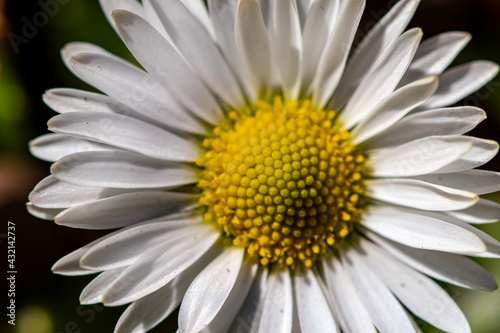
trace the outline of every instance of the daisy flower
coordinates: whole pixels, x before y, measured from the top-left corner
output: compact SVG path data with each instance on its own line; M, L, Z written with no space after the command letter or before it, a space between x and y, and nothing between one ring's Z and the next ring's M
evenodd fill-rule
M81 303L117 306L131 303L119 320L115 332L146 332L179 307L179 332L412 332L419 331L413 315L446 332L470 332L467 320L455 302L433 279L470 289L492 291L498 287L494 279L469 257L500 257L500 243L472 225L495 222L500 219L500 205L478 196L500 190L500 174L476 169L497 155L498 143L464 135L485 118L485 111L471 106L449 107L486 84L498 73L498 65L484 60L446 69L471 38L466 32L444 33L421 42L421 29L405 30L420 1L399 0L355 49L351 47L365 6L365 0L208 0L208 7L202 0L100 0L107 18L143 68L139 68L94 45L73 42L63 49L62 56L70 71L105 94L69 89L50 89L43 100L59 114L47 123L52 133L33 140L30 151L37 157L52 162L51 175L40 182L30 195L29 212L73 229L118 229L60 259L53 267L54 273L66 275L100 274L81 292Z

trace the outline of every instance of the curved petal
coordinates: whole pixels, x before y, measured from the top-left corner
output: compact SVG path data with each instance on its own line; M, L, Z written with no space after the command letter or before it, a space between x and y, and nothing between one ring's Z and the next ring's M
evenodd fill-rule
M179 314L179 326L182 331L186 333L200 332L204 328L208 326L217 315L228 298L234 286L240 272L243 260L244 250L240 248L233 247L229 247L206 267L195 279L188 289L182 302Z
M88 284L83 290L80 296L80 304L93 304L100 303L104 294L108 291L112 284L120 275L124 270L124 266L119 268L105 271L106 272L101 273Z
M376 332L371 319L360 298L351 279L348 275L340 261L333 256L331 259L323 261L323 266L325 273L325 279L327 283L328 289L338 308L340 324L344 332L365 333Z
M445 167L451 165L465 156L470 152L473 146L473 139L463 136L432 136L416 140L393 148L389 148L373 153L370 159L370 163L373 170L373 175L377 177L402 177L423 175L439 171Z
M104 144L59 134L45 134L29 142L29 146L30 152L36 157L45 161L54 162L64 157L75 153L97 151L110 151L121 150L120 148L114 147Z
M178 106L169 93L149 74L131 65L107 56L101 54L91 53L81 53L72 57L70 62L71 67L88 83L131 108L144 115L164 125L177 130L183 130L188 132L202 134L206 132L205 127L197 120L192 117Z
M57 216L59 213L63 211L63 209L50 209L37 207L37 206L27 202L26 207L28 212L32 215L38 218L45 220L54 220L55 216Z
M353 143L358 144L363 142L391 127L409 112L427 100L436 90L438 86L438 79L435 75L430 77L411 83L395 91L380 102L354 129L351 134L354 138Z
M395 178L393 179L380 179L367 181L368 195L374 199L383 201L398 205L410 207L418 209L433 211L447 211L465 209L474 205L479 200L478 196L474 193L436 185L413 179L401 179Z
M490 140L486 140L473 137L466 137L472 141L472 149L460 158L436 171L433 173L438 173L442 174L445 173L458 172L476 168L481 166L490 161L497 154L499 149L499 145L497 142Z
M362 225L376 233L401 244L416 248L446 252L464 254L474 254L481 253L486 251L486 245L478 236L462 227L446 221L432 217L411 213L397 208L389 207L371 207L363 216Z
M403 0L396 3L393 7L368 33L359 45L355 50L346 68L345 72L337 90L334 95L332 105L333 109L338 110L344 106L352 95L361 81L379 60L387 50L396 40L404 30L413 16L419 3L419 0Z
M365 231L369 238L385 249L393 256L407 265L431 277L460 287L485 291L492 291L498 288L495 279L483 268L471 259L455 254L443 252L431 251L408 247L386 239L379 236L371 232Z
M43 99L46 104L55 111L59 113L78 112L97 112L121 114L133 117L141 116L138 113L110 97L106 95L70 88L57 88L48 90L43 96Z
M212 322L201 332L206 333L213 333L226 332L236 318L235 317L238 313L242 305L245 301L245 299L250 290L258 269L258 265L252 265L247 263L243 263L237 279L226 301Z
M365 0L353 0L351 1L343 1L341 6L339 15L334 28L326 43L325 48L319 60L318 66L309 91L312 95L312 99L315 104L321 107L325 105L331 97L337 86L343 73L349 53L351 49L353 40L365 6Z
M500 173L486 170L468 170L466 171L436 175L436 174L420 176L416 177L417 179L438 185L455 188L467 191L473 192L479 195L500 191Z
M480 198L478 202L473 206L464 210L452 211L446 213L467 223L476 224L492 223L500 221L500 205L498 202L492 201L482 198Z
M478 108L467 106L462 107L457 107L431 110L412 114L404 118L387 130L371 139L368 144L370 148L376 149L401 145L405 143L430 136L451 135L460 135L468 132L474 128L482 121L486 118L486 113L482 110Z
M171 220L163 222L153 222L145 224L144 223L124 229L103 240L90 248L80 259L80 266L93 270L107 270L132 264L138 258L147 251L168 241L186 236L190 233L195 233L197 229L197 225L201 222L201 218L190 217L180 220Z
M208 5L211 19L214 27L217 43L224 55L227 62L238 79L245 94L249 96L253 94L253 89L251 86L236 47L235 34L235 21L237 6L237 2L230 0L208 0Z
M310 8L306 17L302 34L303 63L302 68L302 91L307 92L315 75L317 68L319 62L327 44L330 33L338 18L341 0L317 0L310 3ZM299 13L301 7L298 3Z
M106 229L112 229L122 227L181 210L193 203L194 199L193 195L170 192L161 192L139 192L122 194L109 198L102 199L86 204L81 205L67 209L59 214L55 218L55 222L60 225L76 228L97 230Z
M464 32L446 32L423 41L419 47L411 64L401 81L401 84L404 85L430 75L440 75L452 62L464 47L468 44L471 39L471 34Z
M406 312L398 301L390 291L383 283L366 265L363 261L362 256L351 248L341 252L341 260L358 292L357 293L375 325L381 332L416 332Z
M182 55L195 72L211 90L221 97L224 101L233 106L238 107L243 105L244 99L236 80L229 67L206 28L184 5L181 0L172 0L168 2L155 0L150 0L151 3L162 23L169 34L173 42L179 49Z
M330 332L339 332L331 310L316 276L312 270L308 269L307 271L296 274L294 280L295 294L300 330L303 333Z
M197 181L196 171L191 167L178 163L156 160L131 152L110 151L108 152L85 152L68 155L52 165L51 172L56 178L69 183L81 186L89 186L119 188L137 188L141 189L150 188L168 188L192 183Z
M466 318L460 309L454 301L440 286L430 279L394 259L372 243L362 239L360 243L362 250L363 248L365 262L370 268L408 309L416 315L432 325L444 331L451 332L470 332L470 328Z
M182 137L136 119L116 114L111 114L95 112L71 112L53 117L48 123L49 130L61 134L68 135L102 143L139 153L157 159L182 162L194 162L200 155L198 144L192 139Z
M155 78L157 82L161 83L168 88L168 92L179 102L199 117L212 124L217 124L222 116L221 110L215 99L208 89L201 81L172 44L171 44L146 21L141 17L126 11L119 10L113 13L113 17L115 21L121 37L129 49L149 73Z
M441 107L451 105L459 101L473 93L484 86L498 74L499 70L499 66L493 62L485 61L477 61L470 63L455 67L447 71L440 76L440 86L434 95L422 105L418 109L423 110Z
M30 202L40 208L55 209L71 207L82 204L86 204L97 200L111 197L128 192L127 190L96 187L82 187L63 182L52 176L48 176L37 184L29 196Z
M345 128L350 129L368 114L369 114L376 104L392 93L397 86L408 67L414 55L422 37L422 31L416 28L406 32L393 43L382 57L373 68L370 73L365 76L358 86L339 117Z
M240 333L242 329L247 331L249 333L257 333L259 328L260 319L262 314L263 307L268 278L268 269L259 269L256 274L254 281L234 321L228 331L228 333Z
M175 239L158 246L141 256L141 259L129 266L113 284L103 298L103 304L110 306L117 306L132 302L156 291L171 281L182 272L192 265L203 255L210 249L219 236L210 225L200 226L197 233L181 240Z
M250 97L253 102L260 96L265 96L270 88L271 74L271 45L269 36L259 6L255 0L239 0L237 10L235 24L235 36L236 46L250 82L253 88L252 94ZM252 30L252 34L247 32Z
M294 100L298 97L300 90L300 76L302 64L302 37L299 17L295 0L274 1L274 8L273 12L274 16L273 23L274 23L272 36L274 48L274 63L277 68L278 77L281 82L281 86L287 99Z
M292 327L293 304L292 281L288 270L278 270L271 271L269 276L267 289L266 291L258 333L265 333L269 332L282 333L291 333Z

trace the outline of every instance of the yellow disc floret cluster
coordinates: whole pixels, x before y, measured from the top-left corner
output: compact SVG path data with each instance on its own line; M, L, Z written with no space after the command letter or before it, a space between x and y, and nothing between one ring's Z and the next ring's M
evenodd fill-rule
M204 155L196 163L203 169L198 186L202 191L199 203L206 208L205 219L214 225L237 246L245 248L250 259L264 265L274 264L311 267L316 260L332 252L335 245L349 234L359 217L364 204L365 156L350 142L350 134L339 125L334 111L324 111L313 106L309 100L288 102L276 97L273 103L260 101L255 105L239 111L231 111L228 118L219 125L203 143Z

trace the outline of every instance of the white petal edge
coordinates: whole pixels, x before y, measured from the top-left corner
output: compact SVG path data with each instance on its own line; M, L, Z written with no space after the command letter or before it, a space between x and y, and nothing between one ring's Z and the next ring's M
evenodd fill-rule
M212 261L195 279L186 292L179 311L179 328L185 333L192 333L199 332L204 328L208 326L217 315L228 298L235 284L243 262L244 250L240 248L230 247L224 250L222 254Z
M400 301L413 313L432 325L444 331L462 333L470 332L470 328L466 318L455 302L440 286L430 279L394 259L372 243L361 238L360 245L363 250L365 262L370 268L391 290Z
M51 172L56 178L69 183L80 186L89 186L119 188L136 188L140 189L153 188L169 188L192 183L197 181L196 171L191 167L178 163L156 160L131 152L110 151L108 152L85 152L72 154L64 157L51 166Z
M401 244L415 248L470 255L484 253L487 249L485 243L471 231L467 230L462 227L447 221L406 211L392 207L373 207L363 214L363 221L360 223L365 227L376 233Z

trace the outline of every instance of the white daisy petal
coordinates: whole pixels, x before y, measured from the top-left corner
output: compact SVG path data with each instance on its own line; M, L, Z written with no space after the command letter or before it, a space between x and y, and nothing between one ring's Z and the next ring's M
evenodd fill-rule
M419 44L422 37L422 31L416 28L406 32L392 44L384 55L377 63L369 74L361 81L353 95L340 115L340 121L344 124L344 128L350 129L362 119L383 99L393 92L410 63Z
M310 269L302 273L297 274L294 279L295 296L297 304L298 317L300 325L300 331L303 333L330 332L338 332L334 318L327 301L316 276L313 271Z
M119 102L113 98L106 95L74 89L60 88L58 89L52 89L46 92L43 97L45 103L55 111L59 113L78 112L98 112L115 114L119 114L140 120L147 123L163 128L168 128L168 126L134 110Z
M340 324L343 330L347 332L364 333L376 332L371 319L357 293L352 281L345 270L343 266L337 258L332 258L323 262L323 266L325 273L325 277L328 287L329 292L337 305L339 313Z
M38 207L43 208L52 209L65 208L88 203L101 199L111 197L117 195L126 193L128 190L118 189L114 189L98 187L82 187L63 182L52 176L48 176L40 182L38 184L29 195L30 202Z
M413 268L431 277L460 287L485 291L492 291L498 288L495 279L483 268L471 259L456 254L424 250L408 247L383 238L371 232L365 231L368 237L384 248L393 256Z
M119 188L168 188L192 183L197 181L196 171L191 167L178 163L156 160L131 152L110 151L108 152L85 152L68 155L52 165L51 172L56 178L69 183L81 186L89 186Z
M410 115L404 118L386 131L372 138L368 143L369 147L374 149L401 145L405 143L430 136L449 135L460 135L468 132L474 128L487 117L484 111L478 108L468 106L430 110Z
M300 91L300 76L302 64L302 37L299 17L295 0L274 1L273 38L274 36L273 45L275 46L273 54L278 76L281 82L285 97L291 100L297 99Z
M368 195L375 199L403 206L432 211L447 211L465 209L474 205L479 200L478 196L474 193L436 185L413 179L380 179L367 181Z
M43 99L46 104L55 111L59 113L78 112L97 112L122 114L132 116L140 115L134 111L116 100L106 95L74 89L66 88L59 88L49 90L43 95Z
M401 34L408 24L419 4L419 0L404 0L396 3L393 7L368 33L354 52L346 68L345 72L337 90L333 98L332 107L337 110L343 107L348 101L364 77L373 67L376 63Z
M27 202L26 207L28 212L32 215L38 218L45 220L54 220L55 216L57 216L61 211L62 213L63 209L50 209L37 207L37 206Z
M215 34L213 26L208 13L207 8L203 0L180 0L191 12L204 26L206 30L210 33L211 37L215 40Z
M72 57L70 61L71 67L88 83L131 108L148 117L169 127L194 133L202 134L206 132L205 127L197 120L181 109L166 90L149 74L133 66L106 56L100 54L90 53L82 53Z
M252 95L253 88L251 86L244 69L236 47L235 36L235 21L237 6L237 2L232 0L208 0L208 5L212 21L217 39L217 43L224 55L227 62L238 79L244 92L248 95Z
M180 309L179 318L179 326L182 331L186 333L199 332L210 324L219 312L228 298L234 286L241 268L243 260L244 250L240 248L232 247L226 249L223 253L208 265L196 278L188 289L185 295Z
M341 0L316 0L311 3L304 25L302 43L303 41L302 87L303 93L308 90L316 72L318 64L328 41L330 33L338 18ZM299 14L304 2L298 1Z
M482 198L480 198L478 202L473 206L464 210L446 212L447 214L471 224L479 224L499 222L500 218L500 204L494 201L492 201Z
M416 177L417 179L439 185L449 187L451 187L467 191L473 192L479 195L500 191L500 173L486 170L468 170L466 171L443 174L436 174L420 176Z
M364 263L361 255L352 248L341 252L342 263L350 276L354 285L358 291L358 295L376 327L382 332L415 332L414 328L402 306L390 291L384 284Z
M87 268L80 267L80 261L83 256L87 253L89 249L110 237L118 233L120 231L115 231L104 236L72 252L58 260L52 267L52 273L70 276L93 274L98 272Z
M473 234L479 238L486 245L486 250L482 252L478 253L472 253L471 256L481 257L488 258L500 258L500 241L499 241L480 230L458 219L452 217L448 215L441 213L430 213L429 216L435 216L440 219L447 222L451 223Z
M124 312L118 321L115 329L115 333L141 333L153 328L173 312L181 302L186 291L193 280L203 267L204 260L200 259L190 267L178 275L178 276L163 287L153 293L133 302Z
M45 134L29 142L30 152L36 157L45 161L54 162L68 155L75 153L93 151L108 151L121 150L121 149L104 144L81 139L69 136L58 134Z
M351 46L365 6L365 0L355 0L351 1L343 1L341 5L340 12L334 28L326 43L325 48L319 60L316 72L309 90L312 95L312 101L319 106L323 106L327 103L337 86L344 70Z
M197 225L202 221L198 218L191 217L183 220L172 220L164 222L155 222L131 227L119 232L91 247L80 259L80 265L85 268L93 270L106 270L128 265L132 264L134 261L147 251L165 242L182 237L186 236L190 233L194 233L197 229Z
M199 226L197 232L189 237L164 243L165 244L156 247L146 253L137 261L126 269L110 288L103 298L103 304L110 306L117 306L129 303L152 293L165 285L173 279L180 273L184 271L200 258L204 253L210 249L219 236L209 224L205 226Z
M262 95L266 95L270 87L269 82L271 70L271 45L269 36L259 7L255 0L240 0L238 3L235 22L235 34L236 46L244 68L253 88L251 99L254 100ZM247 31L252 31L251 35Z
M430 136L407 143L393 148L389 148L375 152L370 157L370 163L373 169L373 175L377 177L402 177L422 175L437 172L458 161L465 156L472 150L474 142L471 138L462 136Z
M116 269L108 270L101 273L88 284L83 290L80 296L80 304L93 304L100 303L104 294L105 294L114 281L118 278L125 268L121 267Z
M435 75L412 83L399 89L384 99L355 127L351 134L354 138L353 143L358 145L392 126L409 112L421 104L431 96L436 90L438 86L438 79Z
M99 0L100 3L106 18L107 18L112 27L114 27L114 23L112 17L112 12L118 9L121 9L136 13L136 14L141 16L146 17L145 11L141 3L136 0Z
M263 308L263 303L268 280L268 269L260 269L256 274L253 284L248 292L248 294L232 324L227 333L239 333L243 330L245 330L249 333L257 333Z
M433 173L445 173L458 172L467 170L479 167L490 161L498 153L499 147L498 143L494 141L481 139L472 137L468 137L472 142L472 149L460 158L436 171Z
M227 332L245 300L246 297L250 290L258 269L258 265L252 265L245 263L243 263L237 279L226 301L216 316L208 326L201 332L206 333L212 333Z
M74 56L80 53L95 53L110 57L114 60L119 62L128 63L124 60L114 55L102 48L94 44L81 42L72 42L65 45L61 51L61 57L65 65L74 75L79 76L77 72L74 71L70 64L70 59Z
M177 211L182 209L193 203L193 195L170 192L136 192L123 194L70 208L59 214L54 218L57 224L75 228L100 230L101 229L112 229L122 227Z
M302 29L305 25L305 21L309 15L309 10L315 1L316 0L297 0L297 6L301 25Z
M486 246L484 242L472 232L452 223L431 217L412 213L397 208L389 207L371 207L363 216L362 225L371 230L387 238L410 247L447 252L463 254L477 254L486 251Z
M217 124L222 115L220 108L213 96L189 66L173 45L163 38L149 23L139 16L126 11L115 11L113 15L120 35L127 46L134 55L143 66L148 71L155 77L156 81L161 83L167 87L169 92L179 102L199 117L210 123ZM153 49L150 45L154 45Z
M187 162L192 162L201 156L197 143L192 139L184 138L157 127L132 118L116 114L110 114L94 112L72 112L53 117L48 123L49 130L58 133L98 142L121 148L146 155L153 158L172 161Z
M60 259L53 265L52 269L53 273L70 276L79 275L93 274L98 272L91 269L81 267L80 262L83 256L92 248L99 245L100 243L125 231L130 228L151 223L158 222L156 219L152 219L131 227L127 227L110 233L78 249ZM178 216L181 214L173 214L157 219L160 221L167 221L171 219L186 218L185 216Z
M421 274L395 260L370 242L362 239L360 244L365 253L363 258L370 268L391 290L400 301L413 313L432 325L444 331L451 332L470 332L470 328L464 315L451 297L440 287L435 282Z
M436 93L427 101L418 108L423 110L441 107L453 104L461 100L484 86L498 74L500 68L497 64L487 61L477 61L459 66L458 66L447 71L440 76L440 85Z
M183 5L181 0L173 0L168 2L155 0L150 1L165 28L171 37L173 42L179 49L183 56L196 73L210 89L220 96L229 104L235 106L241 106L244 102L243 96L238 86L237 82L230 69L211 37L209 33L198 19ZM203 48L203 52L198 51Z
M401 81L401 84L404 85L430 75L439 75L448 67L464 47L468 44L471 39L471 35L469 33L461 32L446 32L423 41L419 47L411 64Z
M264 301L261 318L259 326L258 333L265 333L269 332L282 333L291 333L292 327L293 304L292 281L288 270L280 270L278 269L271 272L268 279L268 284Z

